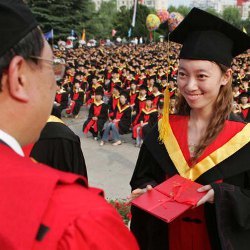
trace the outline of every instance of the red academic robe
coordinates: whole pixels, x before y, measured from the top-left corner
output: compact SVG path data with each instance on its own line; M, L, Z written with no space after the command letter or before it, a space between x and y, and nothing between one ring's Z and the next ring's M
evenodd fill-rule
M0 213L1 228L0 249L8 250L13 249L25 250L30 249L42 250L47 249L104 249L108 250L113 249L138 249L137 244L115 211L103 198L99 196L100 190L88 188L84 178L76 175L61 172L41 164L35 163L29 158L20 156L11 149L4 145L0 145L1 152L0 163L1 164L0 173L1 182L0 189L1 200Z

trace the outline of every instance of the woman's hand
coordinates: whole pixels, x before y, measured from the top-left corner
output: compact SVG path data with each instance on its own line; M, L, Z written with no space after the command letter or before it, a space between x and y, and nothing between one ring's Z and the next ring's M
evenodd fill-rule
M204 192L208 191L206 195L199 200L196 206L198 207L199 206L207 202L211 203L212 205L214 202L214 191L211 186L212 185L206 185L202 187L197 190L199 192Z
M147 185L146 188L142 189L138 188L132 191L131 195L127 197L128 202L130 202L136 198L140 196L148 191L152 190L153 188L151 185Z

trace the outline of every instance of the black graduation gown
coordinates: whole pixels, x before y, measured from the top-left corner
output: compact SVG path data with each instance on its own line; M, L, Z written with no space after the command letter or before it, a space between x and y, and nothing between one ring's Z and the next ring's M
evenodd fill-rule
M54 168L58 169L62 171L69 172L81 175L87 177L87 171L84 158L83 153L81 149L80 140L78 136L68 127L57 118L53 117L54 122L48 122L42 131L39 139L34 145L30 154L30 156L39 162L44 163Z
M112 95L109 100L107 106L108 104L109 114L112 116L115 109L119 101L120 96L116 96Z
M225 250L231 249L238 250L248 250L250 245L250 153L250 130L248 125L246 125L247 130L238 134L242 135L246 134L231 145L231 149L240 145L238 150L230 155L230 154L212 168L200 175L195 181L203 185L211 184L215 192L215 204L206 203L204 207L206 223L212 250L222 249ZM174 164L169 155L164 144L158 142L158 126L155 126L142 145L133 175L130 184L133 190L137 188L145 188L148 184L155 186L170 177L178 173L177 169ZM132 206L131 210L132 214L131 229L138 241L141 250L164 250L168 249L168 224L145 212L137 208ZM224 183L216 184L216 180L223 180ZM225 154L229 152L227 147Z
M72 113L74 114L72 115L78 115L79 112L82 105L83 105L84 93L82 89L81 89L76 93L77 92L72 92L71 97L71 99L75 101L75 106Z
M118 123L119 133L122 134L127 134L129 131L131 124L131 107L127 104L126 104L122 106L118 103L117 107L115 109L114 114L112 118L115 119L120 119L120 121Z
M66 91L64 91L58 94L61 95L60 105L59 108L61 112L62 110L67 108L68 104L68 92Z
M105 123L108 119L108 108L107 104L103 103L102 102L101 107L100 114L98 115L97 126L97 130L99 132L93 134L94 136L98 136L96 135L99 134L97 133L102 131ZM95 115L95 107L98 107L96 103L92 103L89 110L88 119L84 122L83 127L83 131L89 123ZM92 133L94 132L90 130L91 134Z
M240 114L241 117L245 122L250 123L250 104L249 104L244 107L241 105L242 112Z

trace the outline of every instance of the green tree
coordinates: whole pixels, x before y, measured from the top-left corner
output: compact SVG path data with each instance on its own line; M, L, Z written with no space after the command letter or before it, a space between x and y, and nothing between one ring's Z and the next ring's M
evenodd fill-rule
M150 9L144 5L138 4L137 9L137 13L135 27L132 28L132 37L147 37L149 33L146 26L146 20L147 16L151 13L155 13L155 11ZM117 31L117 35L121 36L122 37L127 37L128 35L128 31L131 27L132 20L133 14L133 7L127 10L125 7L121 7L120 11L117 14L114 24Z
M186 6L181 5L177 8L177 12L183 15L184 17L187 16L188 13L190 12L191 8Z
M222 18L226 21L239 28L240 28L241 20L241 18L239 10L237 7L230 7L232 6L225 8L222 15Z
M38 21L44 32L54 29L55 39L59 38L63 38L67 37L72 29L76 31L79 36L81 35L82 29L90 26L89 22L91 21L91 18L94 13L95 5L91 0L25 0L30 7L35 16Z
M101 38L110 38L111 36L112 29L114 29L114 21L116 17L117 13L117 5L115 0L112 0L107 2L105 1L102 2L99 10L92 18L90 22L91 24L91 28L87 34L89 33L90 36L96 38L100 39Z
M211 14L216 16L220 17L220 15L214 8L210 7L204 10Z

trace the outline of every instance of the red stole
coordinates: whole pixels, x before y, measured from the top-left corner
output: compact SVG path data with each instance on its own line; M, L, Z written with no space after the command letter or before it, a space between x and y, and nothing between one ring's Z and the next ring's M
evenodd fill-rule
M88 123L84 130L83 131L84 134L87 134L90 128L93 127L94 131L96 132L98 131L97 124L97 120L95 120L91 119ZM94 116L97 117L100 115L102 107L102 105L103 101L102 103L98 105L96 103L92 104L94 105Z
M79 92L75 93L73 95L73 100L78 100L79 96Z
M61 93L56 93L55 99L57 103L61 103L62 95Z
M189 210L181 216L169 224L169 250L180 250L184 249L189 250L198 250L202 249L207 250L211 250L210 241L209 241L204 212L204 206L200 206L192 210ZM188 128L188 124L189 116L180 116L170 115L170 123L171 127L180 147L184 157L189 165L191 158L190 153L188 147L187 134ZM228 141L236 134L244 128L245 124L237 122L226 121L225 125L223 129L219 134L215 140L215 141L210 144L199 158L198 162L200 161L222 146ZM201 223L188 222L184 219L187 218L193 220L200 221Z

